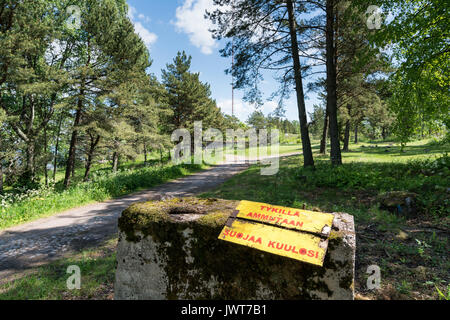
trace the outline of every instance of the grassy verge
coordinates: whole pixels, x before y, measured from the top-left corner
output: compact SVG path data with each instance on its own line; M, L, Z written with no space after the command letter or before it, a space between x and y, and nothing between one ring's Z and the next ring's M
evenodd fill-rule
M278 153L281 155L291 153L301 152L302 150L302 146L297 144L287 145L280 144L278 147ZM256 157L260 156L259 152L259 148L246 148L244 152L242 153L247 157L253 156ZM226 150L225 154L230 155L234 154L237 155L239 154L237 150ZM268 146L267 151L267 155L271 155L271 148L272 147Z
M152 187L177 178L191 174L205 168L204 166L196 165L166 165L162 166L146 167L132 170L126 169L114 174L105 172L98 172L94 173L91 181L77 184L67 190L63 190L57 187L29 191L10 196L10 198L3 198L2 205L0 209L0 230L16 225L54 214L62 211L91 203L122 196L133 192Z
M261 150L258 148L247 148L244 150L238 150L237 148L231 149L226 148L214 155L213 159L204 159L204 161L211 165L223 163L227 161L233 161L233 154L238 159L245 157L246 159L253 160L261 156L271 156L271 148L270 146L266 149L265 154L260 153ZM282 155L302 152L302 146L297 144L280 144L279 146L277 155Z

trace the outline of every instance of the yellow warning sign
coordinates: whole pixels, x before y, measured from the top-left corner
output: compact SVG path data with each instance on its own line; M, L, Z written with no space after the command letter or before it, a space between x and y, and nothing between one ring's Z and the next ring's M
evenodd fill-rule
M264 223L276 225L281 227L314 233L325 236L329 235L333 221L334 215L331 214L278 206L262 203L246 201L244 199L236 208L239 212L236 217L248 220Z
M323 266L325 256L328 243L328 239L324 239L318 236L307 233L284 229L259 223L235 219L230 219L220 234L219 239L246 246L266 252L291 258L316 265Z

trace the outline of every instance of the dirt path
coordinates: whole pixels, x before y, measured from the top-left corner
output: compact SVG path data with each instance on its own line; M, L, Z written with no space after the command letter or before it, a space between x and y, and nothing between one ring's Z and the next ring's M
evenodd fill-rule
M218 165L210 169L182 178L172 181L145 191L136 193L116 199L72 209L51 217L41 219L5 230L0 231L0 283L7 280L16 273L48 262L62 257L67 253L86 248L93 247L117 234L117 220L121 212L133 203L170 196L179 197L191 196L211 189L218 186L236 174L248 168L248 164L238 161L231 163Z

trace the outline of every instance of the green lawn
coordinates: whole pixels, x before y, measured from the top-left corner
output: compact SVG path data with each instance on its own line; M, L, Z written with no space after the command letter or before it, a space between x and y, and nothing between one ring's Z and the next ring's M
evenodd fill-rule
M450 146L447 144L443 144L433 143L431 139L426 139L409 143L402 153L400 146L394 142L385 142L381 141L375 142L359 142L361 143L351 145L350 152L343 153L343 158L344 162L383 162L396 163L401 162L403 163L411 160L432 159L435 157L439 157L446 153L450 153Z
M297 144L293 144L287 145L282 144L278 146L278 151L280 155L291 153L303 152L302 151L302 146ZM245 151L245 156L253 155L255 156L259 156L258 148L247 148ZM271 149L269 146L267 149L267 155L271 155ZM226 150L226 154L233 154L233 151ZM234 154L238 154L238 153L235 149Z
M144 155L139 155L135 160L121 161L119 164L119 170L128 170L137 169L141 168L145 166L144 161ZM105 163L94 162L92 165L91 172L111 172L112 165L109 161ZM75 170L74 183L80 182L84 176L85 169L83 164L78 163L78 165ZM152 165L158 165L160 161L160 156L159 152L152 152L148 154L147 161ZM55 177L57 182L61 185L65 177L65 167L58 167ZM163 163L167 165L168 159L167 152L163 152ZM43 174L40 177L40 181L43 185L45 181ZM51 181L53 178L53 171L49 172L48 172Z

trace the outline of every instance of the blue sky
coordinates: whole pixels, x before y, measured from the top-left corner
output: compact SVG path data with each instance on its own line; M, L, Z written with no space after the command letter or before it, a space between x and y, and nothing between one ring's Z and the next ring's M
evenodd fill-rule
M169 0L165 1L147 0L127 0L130 7L129 15L135 26L136 31L148 46L153 63L149 71L154 74L160 79L161 71L167 63L171 63L178 51L185 50L187 54L192 55L192 64L191 71L200 73L200 77L203 82L208 82L211 86L212 96L224 113L231 114L231 77L226 75L224 71L231 63L231 59L221 57L219 51L224 46L224 42L215 41L208 32L209 22L202 17L206 9L212 9L212 0ZM247 120L249 114L254 110L253 106L241 101L244 92L235 91L235 115L243 121ZM291 120L298 120L298 114L294 92L291 98L286 103L286 117ZM266 76L262 85L263 94L267 97L277 88L277 84L271 76ZM306 102L308 112L312 111L313 105L319 103L315 94L308 94L309 98ZM266 115L276 107L277 101L266 101L262 110Z

